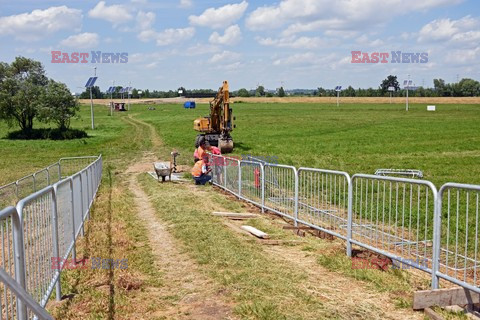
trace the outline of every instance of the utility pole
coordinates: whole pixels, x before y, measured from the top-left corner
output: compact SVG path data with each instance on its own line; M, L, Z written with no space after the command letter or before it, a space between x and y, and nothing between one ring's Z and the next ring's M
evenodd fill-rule
M93 131L95 129L94 124L94 118L93 101L92 92L93 82L90 87L90 91L91 105L91 125ZM96 77L96 71L97 67L94 67L94 77Z

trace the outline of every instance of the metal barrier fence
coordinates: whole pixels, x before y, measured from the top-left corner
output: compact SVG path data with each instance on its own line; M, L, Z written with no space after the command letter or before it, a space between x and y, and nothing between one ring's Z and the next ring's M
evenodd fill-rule
M448 183L441 187L438 192L434 184L425 180L361 174L350 175L346 172L308 168L298 168L268 163L251 158L247 161L218 156L213 156L212 183L260 207L262 212L266 209L293 220L295 225L300 223L325 232L346 241L348 257L352 255L352 243L390 258L402 268L416 268L430 274L432 278L432 289L438 288L440 279L444 279L476 292L480 292L480 215L479 210L480 186Z
M451 183L447 183L440 188L438 195L438 206L439 214L437 217L436 241L434 245L435 251L435 259L439 262L434 268L434 272L432 278L432 282L438 286L438 279L442 278L474 291L480 292L480 255L479 251L480 233L480 204L479 200L480 196L480 185L474 185Z
M2 245L2 263L0 267L0 277L2 281L0 291L3 295L0 299L1 314L0 319L29 319L37 317L41 319L52 319L46 312L44 308L55 288L57 301L61 298L60 274L69 255L76 262L75 241L79 234L83 233L84 223L89 216L89 212L100 184L102 172L102 157L88 157L91 161L80 171L57 182L52 185L48 185L41 189L20 200L15 207L8 207L0 212L0 230ZM3 188L4 191L14 185L18 188L22 181L34 181L33 188L49 182L52 176L46 168ZM56 165L57 178L62 176L61 168L74 168L87 158L83 156L80 160L73 158L63 158ZM74 169L68 169L64 172L69 172ZM75 162L69 165L69 161Z

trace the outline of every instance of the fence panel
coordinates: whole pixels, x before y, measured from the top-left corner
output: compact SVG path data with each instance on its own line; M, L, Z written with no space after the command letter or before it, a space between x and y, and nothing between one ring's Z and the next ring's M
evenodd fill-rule
M226 157L224 157L224 175L225 179L224 184L225 189L229 191L238 196L239 194L239 173L240 161L237 159Z
M86 203L83 194L84 194L82 186L83 182L82 171L72 177L72 185L74 192L73 207L74 205L74 217L75 237L77 237L83 224L84 203Z
M26 290L41 306L45 306L49 296L50 296L59 273L52 265L52 259L59 258L58 251L57 240L55 232L57 227L54 220L56 214L54 189L52 185L21 200L17 205L17 209L19 216L24 239L25 265Z
M248 161L240 161L241 177L241 184L239 193L240 197L248 201L261 207L263 207L264 199L264 185L263 181L264 177L264 169L262 164L258 162Z
M61 176L63 178L70 176L84 169L99 158L96 156L87 156L83 157L71 157L61 158L59 161Z
M348 197L350 181L350 177L346 172L305 168L299 168L298 173L298 221L304 224L323 231L345 240L347 239L348 210Z
M440 188L438 202L439 217L437 233L440 235L435 243L436 255L436 259L440 263L435 269L435 276L432 281L436 288L439 280L434 278L437 276L479 293L480 293L480 255L479 251L480 233L480 200L480 186L463 184L447 183Z
M296 168L292 166L279 165L265 163L264 168L265 209L266 208L283 216L293 219L296 223L298 203L297 200L298 177Z
M16 182L13 182L8 184L1 187L0 188L0 208L3 208L9 206L15 205L17 201L17 186Z
M74 243L74 237L75 239L73 221L74 217L73 214L72 189L73 185L72 180L68 178L59 182L54 185L56 197L57 214L58 222L58 233L59 257L62 258L67 259Z
M15 263L14 231L14 219L18 219L17 213L14 207L8 207L1 211L0 212L0 225L1 247L1 264L0 268L6 272L10 277L15 278L16 273L15 270ZM1 314L0 319L16 319L17 315L17 304L16 297L4 282L0 282L0 309Z
M47 169L49 174L49 178L50 184L53 184L60 181L61 179L60 164L61 163L57 162L51 165L46 168Z
M213 155L213 154L209 156L211 156L211 160L209 164L212 169L211 173L212 177L212 183L217 186L222 187L224 186L224 163L225 165L224 157L220 155Z
M430 181L357 174L352 177L352 219L351 223L352 243L356 244L401 262L401 266L413 267L430 272L432 267L433 255L433 237L435 208L437 193L435 186Z
M29 175L17 180L16 185L17 183L17 199L21 199L35 192L36 192L35 181L34 177L33 175Z
M34 190L35 192L44 188L50 185L51 184L49 175L49 171L45 168L36 172L33 174L34 182ZM52 184L54 183L53 181Z

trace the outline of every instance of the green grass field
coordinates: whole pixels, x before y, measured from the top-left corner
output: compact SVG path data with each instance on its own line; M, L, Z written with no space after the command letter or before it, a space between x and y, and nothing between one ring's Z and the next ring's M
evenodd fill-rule
M237 128L233 132L235 146L234 155L248 154L268 157L277 157L280 163L289 165L341 170L352 173L374 173L377 168L400 168L419 169L424 172L425 178L439 185L448 181L480 184L480 133L479 129L480 117L480 105L439 105L436 112L426 112L426 105L412 105L408 114L404 109L405 105L345 105L338 108L333 105L299 104L251 104L241 103L233 105ZM183 154L182 160L190 164L195 134L192 121L197 117L208 114L208 105L201 105L193 110L185 110L181 105L158 105L154 111L147 111L145 107L135 106L135 110L139 110L139 118L154 125L167 145L178 148Z
M436 112L427 112L425 105L411 105L409 113L404 111L404 105L355 105L351 104L338 107L326 104L258 104L238 103L233 105L237 128L232 132L236 146L233 154L239 156L246 154L279 158L279 163L300 166L341 170L352 173L372 173L379 168L406 168L423 170L426 179L438 185L448 181L480 184L480 158L480 105L439 105ZM114 159L120 164L132 157L140 146L151 143L132 134L131 125L125 118L130 114L154 126L168 148L176 148L181 152L180 163L191 164L194 140L197 133L193 129L193 119L208 114L208 105L197 105L197 109L185 109L180 105L155 105L156 110L148 110L146 105L132 105L132 111L109 116L106 107L96 106L96 130L90 130L89 106L82 106L79 119L72 121L72 127L86 130L91 138L69 141L15 141L3 139L9 129L4 123L0 123L0 147L2 151L0 183L7 183L65 156L104 154L107 160Z

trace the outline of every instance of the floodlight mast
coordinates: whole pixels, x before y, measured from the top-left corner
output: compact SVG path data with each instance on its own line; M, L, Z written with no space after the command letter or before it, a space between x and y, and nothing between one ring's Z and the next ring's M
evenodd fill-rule
M388 90L390 94L390 105L392 102L392 92L395 91L395 87L394 86L390 86L389 85Z
M337 107L339 107L339 95L341 90L341 86L336 86L335 90L337 93Z
M406 80L404 80L404 88L406 88L406 111L409 111L409 100L408 102L409 96L409 88L412 82L412 80L410 80L410 75L408 75L408 79Z
M111 116L113 116L113 94L115 86L115 80L113 80L113 86L111 90L110 89L111 98L111 102L110 106Z
M131 87L131 82L129 82L128 93L127 91L128 101L128 111L130 111L130 92L131 88L130 85Z
M93 131L95 129L94 122L94 116L93 105L92 88L94 81L93 82L90 86L90 90L91 108L91 125ZM94 77L96 77L96 71L97 67L94 67Z

